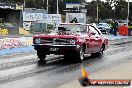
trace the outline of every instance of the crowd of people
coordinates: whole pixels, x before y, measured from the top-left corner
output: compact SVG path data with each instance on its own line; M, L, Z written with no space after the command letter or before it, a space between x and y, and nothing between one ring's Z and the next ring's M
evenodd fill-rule
M132 31L132 23L130 20L127 26L127 24L126 23L121 24L123 25L119 25L117 21L113 19L109 24L109 25L111 29L110 30L110 34L114 34L112 35L117 36L117 34L125 36L129 35L132 35L132 34L130 34L129 30L130 31ZM69 23L78 23L76 16L74 19L73 17L73 20Z
M132 35L132 34L130 34L129 30L130 32L132 29L132 22L130 20L127 26L126 22L125 24L124 22L122 25L117 24L119 23L114 20L113 21L109 23L111 30L110 29L110 34L114 34L114 36L117 36L117 32L119 35L128 36L126 35Z

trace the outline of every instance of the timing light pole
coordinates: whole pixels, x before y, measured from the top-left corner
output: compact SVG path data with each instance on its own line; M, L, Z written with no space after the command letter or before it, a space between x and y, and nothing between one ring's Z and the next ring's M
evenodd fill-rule
M130 7L129 9L130 5L129 0L128 1L128 11L127 20L127 24L128 26L129 18L129 11Z
M98 2L97 4L97 23L98 21L98 17L99 19L98 15L99 9Z

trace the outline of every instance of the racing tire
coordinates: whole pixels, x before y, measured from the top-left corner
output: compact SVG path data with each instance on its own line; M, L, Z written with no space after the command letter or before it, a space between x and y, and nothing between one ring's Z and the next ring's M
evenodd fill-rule
M99 52L95 53L91 53L91 56L94 57L99 57L103 56L104 47L101 47Z
M65 54L64 56L64 60L68 61L67 60L73 61L78 63L82 63L84 59L84 51L83 47L80 47L79 51L70 53L69 54Z
M71 54L65 54L64 57L64 61L67 62L73 62L74 58L75 57Z
M107 31L105 31L105 34L107 34Z
M82 63L84 59L84 48L81 46L79 50L76 55L77 61L77 62Z
M37 55L39 59L39 60L45 62L43 61L47 62L45 61L46 55L46 54L41 51L37 50Z

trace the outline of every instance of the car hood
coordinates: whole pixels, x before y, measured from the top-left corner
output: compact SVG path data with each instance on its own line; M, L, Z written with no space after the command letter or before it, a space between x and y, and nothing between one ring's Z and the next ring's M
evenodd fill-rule
M79 38L77 37L84 35L82 34L76 34L64 35L60 35L56 33L52 33L50 34L44 34L36 35L33 37L42 38Z

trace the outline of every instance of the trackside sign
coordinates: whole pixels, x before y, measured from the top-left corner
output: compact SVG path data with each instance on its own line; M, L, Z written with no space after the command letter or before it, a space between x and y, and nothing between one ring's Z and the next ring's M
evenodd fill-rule
M24 12L23 13L23 21L24 21L28 22L26 21L30 22L34 21L35 22L46 23L50 23L54 22L58 23L61 22L61 14L52 14L38 13Z

